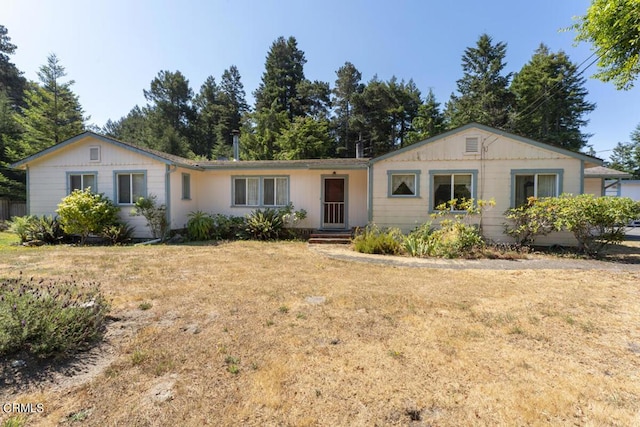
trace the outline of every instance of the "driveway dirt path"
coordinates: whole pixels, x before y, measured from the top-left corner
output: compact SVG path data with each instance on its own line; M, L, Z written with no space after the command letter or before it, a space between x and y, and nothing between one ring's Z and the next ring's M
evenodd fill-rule
M457 259L417 258L402 256L378 255L363 254L354 251L347 245L309 245L309 250L313 251L333 259L368 263L382 265L405 267L445 269L470 269L503 270L547 269L556 270L591 270L624 271L640 271L640 247L632 247L615 260L596 260L573 258L539 254L529 254L526 259L509 260L501 259L479 259L475 260Z

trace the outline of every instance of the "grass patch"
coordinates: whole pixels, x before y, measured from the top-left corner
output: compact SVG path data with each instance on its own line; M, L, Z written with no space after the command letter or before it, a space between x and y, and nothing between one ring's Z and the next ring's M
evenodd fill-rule
M588 425L637 425L640 385L637 379L637 340L629 336L629 325L640 324L640 302L637 297L638 269L599 270L517 270L509 271L430 269L385 266L329 259L297 242L257 242L247 241L205 246L75 247L28 248L0 251L0 277L14 277L20 269L25 276L95 278L112 301L113 316L119 318L109 336L114 358L97 376L76 385L34 384L34 389L17 393L10 401L33 401L35 392L47 411L29 416L29 425L53 425L82 408L92 408L85 423L123 425L186 425L403 425L417 420L426 425L561 425L570 422ZM170 384L172 401L153 405L153 411L139 410L149 406L150 396L164 383ZM331 304L309 304L307 295L324 295ZM153 312L140 312L140 303L152 300ZM198 325L199 333L185 332L185 325Z

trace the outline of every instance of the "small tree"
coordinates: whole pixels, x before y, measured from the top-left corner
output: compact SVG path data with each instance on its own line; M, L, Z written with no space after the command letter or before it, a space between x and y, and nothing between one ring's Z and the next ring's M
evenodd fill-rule
M134 207L130 213L133 216L143 216L146 220L153 237L156 239L165 239L169 233L169 224L167 220L166 209L166 205L157 205L157 197L154 195L150 195L147 198L141 197L136 200Z
M80 244L84 245L87 237L91 234L100 234L108 227L117 223L119 208L114 205L112 201L103 194L92 193L89 188L82 190L76 190L61 201L56 212L59 216L60 222L65 232L69 234L79 234L81 238Z

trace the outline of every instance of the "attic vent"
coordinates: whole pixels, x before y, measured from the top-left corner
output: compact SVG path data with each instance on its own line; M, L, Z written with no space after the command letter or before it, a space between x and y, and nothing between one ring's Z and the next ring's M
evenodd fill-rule
M92 161L100 161L100 147L98 146L93 146L95 147L90 147L89 152L89 160Z
M478 153L479 151L479 138L477 137L468 137L470 138L466 138L465 145L465 153Z

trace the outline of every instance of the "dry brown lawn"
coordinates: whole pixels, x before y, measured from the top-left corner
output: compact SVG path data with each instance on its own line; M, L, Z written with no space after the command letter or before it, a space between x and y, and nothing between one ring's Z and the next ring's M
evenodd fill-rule
M26 416L27 425L149 426L254 425L328 426L391 425L457 426L466 425L640 425L640 270L497 270L396 267L330 259L300 243L233 242L212 246L94 247L63 247L22 249L0 252L0 277L23 273L40 277L73 277L100 281L112 302L114 321L109 328L106 346L76 378L59 375L4 398L8 402L43 403L44 411ZM143 302L152 305L147 311L140 308Z

